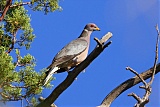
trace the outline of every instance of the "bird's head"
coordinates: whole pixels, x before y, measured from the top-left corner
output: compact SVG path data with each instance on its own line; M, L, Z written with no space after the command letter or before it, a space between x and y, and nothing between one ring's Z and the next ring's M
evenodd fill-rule
M85 29L89 31L100 31L100 27L99 29L97 25L93 23L90 23L86 25L84 29Z

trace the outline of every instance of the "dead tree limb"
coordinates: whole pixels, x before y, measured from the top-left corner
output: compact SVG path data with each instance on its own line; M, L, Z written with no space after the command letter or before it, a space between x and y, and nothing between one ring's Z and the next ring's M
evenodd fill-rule
M72 70L74 71L69 72L69 73L65 80L55 88L49 96L43 101L36 106L39 107L50 107L51 104L54 103L55 100L70 86L81 71L83 71L97 56L98 58L98 54L99 56L101 52L104 52L102 51L112 43L110 42L109 42L106 44L104 44L108 39L112 37L112 33L108 32L110 33L106 34L104 37L103 36L101 40L98 40L96 37L95 39L97 43L97 45L95 49L89 54L85 61L84 61L80 64L74 69Z
M129 79L122 83L110 92L104 99L99 107L110 107L111 103L121 94L125 91L137 84L141 82L141 80L138 76L134 76L136 77L133 77ZM153 73L153 67L145 71L140 74L139 75L145 80L151 77ZM160 71L160 63L156 65L156 69L155 74L159 73Z
M158 23L155 27L157 32L157 37L156 44L155 57L154 65L153 74L151 79L149 83L150 86L152 83L153 83L155 71L156 71L156 65L158 61L158 49L159 47L158 46L159 42L160 34L158 26Z
M127 80L121 84L109 93L102 102L100 106L98 107L110 107L111 103L121 94L128 89L141 82L145 85L144 86L140 86L140 88L145 89L145 93L143 97L144 98L141 98L137 95L134 93L129 94L128 96L130 96L134 97L137 101L137 104L136 102L135 107L144 107L149 101L149 97L151 93L152 88L151 87L152 84L154 79L155 74L157 74L160 70L160 63L158 64L157 65L158 59L158 48L160 32L159 33L158 25L156 25L156 29L158 34L156 42L156 46L154 66L148 70L139 74L131 68L130 67L126 67L127 70L129 70L136 75L136 76ZM151 78L149 83L148 84L145 80L149 78Z
M138 73L129 67L127 67L128 69L126 70L129 70L139 77L144 85L145 86L141 86L138 88L141 88L145 90L145 93L143 97L141 98L134 93L129 94L128 96L130 96L134 97L137 101L137 102L134 107L144 107L149 101L149 97L151 93L152 89L152 86L151 86L154 80L156 68L156 65L158 61L158 51L159 37L159 33L158 24L156 25L157 35L158 33L156 43L155 57L153 69L151 78L149 82L148 83L145 81L144 80Z
M131 96L137 100L137 103L133 106L136 107L144 107L149 101L149 97L151 93L152 87L151 89L151 84L147 83L141 76L142 75L139 75L136 71L129 67L125 68L128 70L129 70L137 76L138 76L141 81L141 82L145 85L143 86L138 87L145 90L145 93L143 97L141 98L137 95L134 93L128 94L128 96ZM156 64L153 68L151 79L152 80L153 75L155 75L154 71L157 70L155 68Z

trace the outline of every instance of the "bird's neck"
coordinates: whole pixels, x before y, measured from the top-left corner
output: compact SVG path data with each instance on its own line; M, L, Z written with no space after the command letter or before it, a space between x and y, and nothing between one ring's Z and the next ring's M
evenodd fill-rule
M90 38L90 36L92 32L93 31L89 31L86 29L84 29L79 37L80 38L87 38L85 37Z

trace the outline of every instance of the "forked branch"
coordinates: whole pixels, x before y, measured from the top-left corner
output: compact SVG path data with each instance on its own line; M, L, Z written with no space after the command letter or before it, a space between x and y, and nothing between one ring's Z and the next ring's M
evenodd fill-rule
M125 91L141 82L141 78L140 80L138 76L134 76L136 77L133 77L125 81L118 86L109 93L104 99L99 107L110 107L111 103L121 94ZM152 77L153 71L153 67L139 74L144 80L145 80ZM160 71L160 63L156 65L156 69L155 74L159 73Z
M151 93L152 87L151 86L154 80L155 73L156 69L156 65L158 61L158 51L159 37L159 32L158 25L156 25L156 29L158 34L157 37L156 44L155 59L153 68L152 75L150 80L151 81L147 83L145 80L144 82L144 80L137 72L132 69L128 67L128 71L129 70L138 76L141 80L144 85L145 86L141 86L139 87L145 90L145 93L143 97L141 98L134 93L129 94L128 96L130 96L134 97L137 101L137 104L136 102L135 107L144 107L149 101L149 97Z
M144 107L149 101L149 97L151 93L151 85L153 82L155 74L159 73L160 71L160 63L158 64L157 65L158 59L158 48L160 32L159 33L158 25L156 25L156 29L158 34L156 44L156 50L155 54L156 53L155 57L154 66L148 70L145 71L140 74L139 75L136 71L129 67L126 67L127 70L129 70L136 75L136 76L127 80L121 84L109 93L102 102L100 106L98 107L110 107L111 103L121 94L125 91L137 84L141 82L145 85L144 86L140 86L140 88L145 89L145 93L143 97L144 98L141 98L137 95L134 93L129 94L128 96L130 96L134 97L137 101L137 104L136 102L135 107ZM151 78L149 83L148 84L145 80L149 78Z

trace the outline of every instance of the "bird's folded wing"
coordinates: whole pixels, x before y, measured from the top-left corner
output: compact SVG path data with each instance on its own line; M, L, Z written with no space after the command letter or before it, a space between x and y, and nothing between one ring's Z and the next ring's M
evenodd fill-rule
M85 52L85 48L86 50L88 46L88 42L86 40L82 39L79 39L79 38L75 40L69 43L69 44L62 48L62 50L57 54L53 60L53 63L57 63L56 66L59 62L59 64L62 63L63 63L72 59L78 55L80 55L84 50Z

